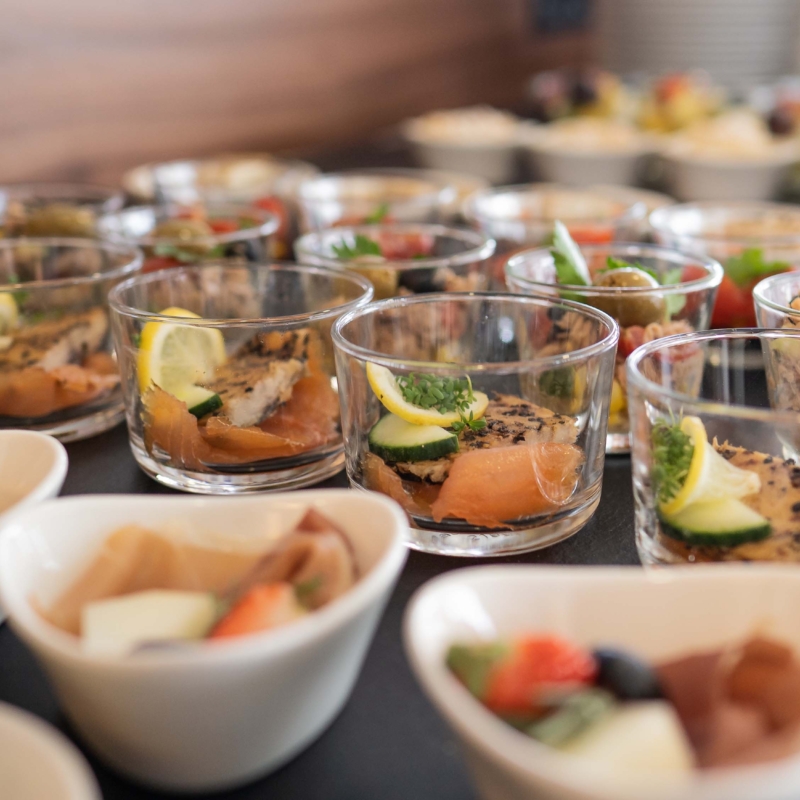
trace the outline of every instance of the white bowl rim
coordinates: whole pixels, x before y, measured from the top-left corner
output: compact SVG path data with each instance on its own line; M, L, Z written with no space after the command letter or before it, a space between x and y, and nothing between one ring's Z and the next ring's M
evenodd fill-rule
M404 648L414 673L429 699L459 734L477 749L487 751L493 760L514 771L557 787L583 791L586 798L608 799L611 794L594 794L597 775L589 763L584 765L581 760L525 737L484 707L439 664L431 666L429 659L419 651L417 635L418 619L424 602L452 585L469 584L476 579L489 584L500 582L511 573L531 575L531 581L557 582L566 577L585 575L611 582L660 583L688 580L702 582L713 580L758 582L772 579L776 574L800 582L800 573L795 566L779 564L699 565L644 569L636 566L559 566L522 564L469 567L441 574L428 581L414 593L405 610L402 631ZM687 783L665 785L665 790L685 789L687 798L690 790L737 783L744 779L756 785L766 774L791 765L800 770L800 753L790 758L774 762L702 772L695 771ZM639 800L646 776L641 781L621 786L618 800ZM566 771L571 779L564 781Z
M42 618L19 592L8 588L5 580L0 580L0 597L12 627L23 639L31 641L57 658L79 666L104 668L122 672L203 669L210 665L260 658L276 657L304 646L335 631L375 602L400 572L407 556L407 517L398 504L383 495L369 492L369 502L381 504L394 520L393 535L384 553L351 590L322 608L285 627L213 644L199 642L182 646L141 651L134 656L91 655L82 651L78 638L56 628ZM353 502L360 504L366 497L349 489L308 490L299 496L295 493L285 492L262 496L225 498L124 495L83 495L49 501L26 513L39 514L60 509L65 512L72 506L91 506L116 508L121 501L170 505L183 503L201 506L221 502L249 505L269 504L277 500L306 500L308 506L323 505L325 496L345 496ZM5 525L0 533L0 576L6 571L4 556L11 530ZM16 515L10 524L24 525L26 517Z

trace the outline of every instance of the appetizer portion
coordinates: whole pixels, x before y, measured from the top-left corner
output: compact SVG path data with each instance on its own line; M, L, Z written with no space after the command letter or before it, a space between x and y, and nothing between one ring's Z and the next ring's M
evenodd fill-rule
M576 419L558 414L519 397L494 392L489 395L474 389L469 377L441 377L431 374L396 375L383 366L368 362L367 375L371 389L388 412L368 431L368 450L360 467L365 487L392 496L417 523L448 523L448 529L469 528L504 529L554 515L568 505L579 486L584 454L577 442L578 432Z
M758 636L714 650L683 654L653 666L628 651L603 647L588 649L548 632L495 642L451 645L447 655L447 667L469 692L491 712L538 743L626 775L687 775L693 771L769 762L792 756L800 750L800 662L791 647L779 641Z
M189 532L161 532L131 524L113 532L75 582L45 609L34 603L43 617L61 630L79 637L85 653L103 656L127 656L150 647L163 647L205 641L213 642L260 633L295 622L345 594L358 581L359 573L350 539L334 523L312 508L308 510L294 528L268 547L237 549L225 545L225 537L217 537L216 545L198 543Z
M702 421L696 416L685 416L678 420L660 419L653 427L651 436L652 450L651 480L657 504L658 542L673 555L690 562L725 561L800 561L800 544L797 540L797 527L800 510L800 469L793 460L746 449L729 442L709 441Z
M290 458L304 455L303 464L314 460L312 453L323 459L340 441L338 398L323 367L320 333L307 327L257 333L241 343L228 356L222 332L217 328L148 321L141 332L137 361L146 451L159 463L194 471L225 471L226 467L282 459L285 467L291 466ZM177 307L160 312L171 317L198 318L195 314Z

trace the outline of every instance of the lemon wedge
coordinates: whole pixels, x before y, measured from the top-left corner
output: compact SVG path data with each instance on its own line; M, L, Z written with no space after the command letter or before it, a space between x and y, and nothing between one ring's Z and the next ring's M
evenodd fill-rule
M682 419L680 427L682 432L690 437L693 447L693 453L687 476L682 487L672 499L659 508L665 517L671 517L691 504L700 501L706 502L718 499L729 498L739 499L758 492L761 488L760 479L757 473L739 468L733 465L717 452L708 440L706 430L701 420L694 416L687 416Z
M627 406L626 398L623 392L620 384L616 379L613 379L609 410L610 416L617 415L626 410Z
M0 294L0 334L6 334L19 326L19 313L17 304L12 294L4 292Z
M433 408L426 409L408 402L404 397L394 374L387 368L369 361L366 366L367 378L372 389L383 405L391 412L409 423L419 425L437 425L443 427L448 427L461 420L462 414L469 419L471 412L474 419L480 419L484 414L489 402L488 395L478 391L473 392L474 398L471 404L462 412L455 411L443 413Z
M213 378L216 368L225 362L226 358L223 334L218 329L152 321L145 324L141 333L137 363L140 392L154 384L181 399L195 387ZM198 315L181 308L171 307L159 313L167 316L199 319Z

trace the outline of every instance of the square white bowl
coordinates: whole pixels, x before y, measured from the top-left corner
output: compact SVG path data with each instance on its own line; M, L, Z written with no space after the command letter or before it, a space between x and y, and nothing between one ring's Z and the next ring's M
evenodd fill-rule
M310 744L338 714L351 692L376 626L406 558L407 519L398 505L381 495L339 489L256 497L223 498L114 496L86 496L49 502L13 515L0 535L0 594L13 629L35 653L48 674L62 708L82 738L105 761L137 781L172 790L203 791L233 787L274 770ZM79 640L47 623L33 608L32 597L46 606L80 574L110 533L125 524L137 524L161 531L179 527L200 536L226 534L233 543L266 542L290 530L311 505L343 528L353 545L360 574L359 582L343 596L291 625L225 642L152 650L125 657L102 657L83 653Z
M451 674L444 663L449 646L457 642L481 642L530 632L552 632L588 647L606 646L621 647L652 661L718 648L760 632L776 637L800 652L800 626L796 612L800 604L800 570L790 567L724 566L644 570L633 568L562 568L527 566L478 567L461 570L436 578L419 590L410 603L405 618L405 644L414 672L431 700L460 738L477 787L484 800L792 800L800 788L800 756L769 764L696 773L686 780L656 782L609 775L576 757L559 752L524 736L485 709Z

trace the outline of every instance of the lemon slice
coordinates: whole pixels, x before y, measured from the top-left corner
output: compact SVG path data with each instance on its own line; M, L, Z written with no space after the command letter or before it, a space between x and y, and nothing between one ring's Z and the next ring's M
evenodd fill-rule
M18 327L19 321L19 314L17 304L14 298L9 292L0 293L0 334L6 334L10 331Z
M473 402L461 413L457 411L442 413L433 408L427 409L409 403L403 396L394 374L389 369L369 361L366 366L367 377L371 387L383 405L392 413L410 423L418 425L437 425L443 427L448 427L461 420L462 413L468 418L471 412L474 419L480 419L484 414L489 402L487 395L478 391L473 392L474 396Z
M757 473L739 468L731 464L717 452L708 440L704 425L698 417L685 416L680 426L682 432L689 436L694 447L692 458L687 476L683 485L679 491L669 502L662 505L660 510L664 516L671 517L693 502L730 498L738 499L758 492L761 487L760 479Z
M154 384L181 399L196 386L213 378L216 368L225 362L226 358L223 334L218 329L152 321L145 324L141 333L137 364L140 390L144 392L150 385ZM160 313L172 317L200 318L196 314L180 308L171 307Z

